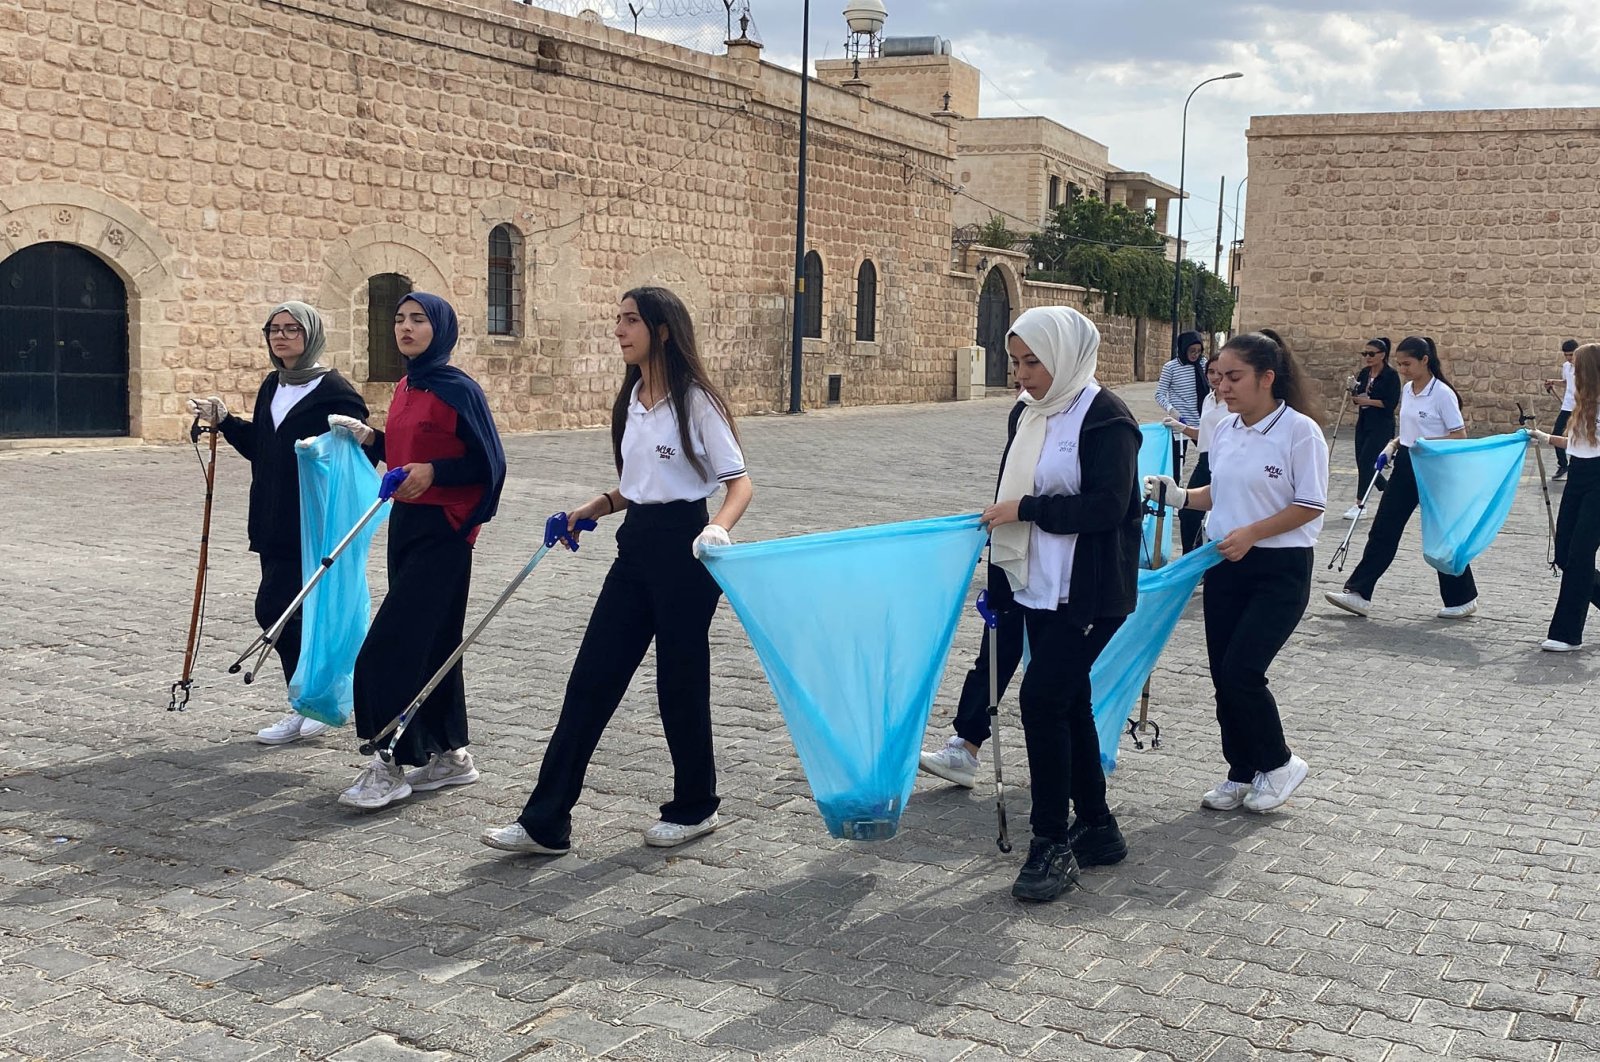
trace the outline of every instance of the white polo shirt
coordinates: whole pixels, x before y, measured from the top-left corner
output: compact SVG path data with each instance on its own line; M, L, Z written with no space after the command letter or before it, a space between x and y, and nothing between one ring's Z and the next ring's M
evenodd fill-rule
M1598 418L1593 433L1594 441L1582 441L1576 438L1571 425L1568 426L1566 436L1568 443L1566 451L1569 458L1579 458L1586 459L1600 457L1600 418Z
M1034 472L1033 495L1040 496L1079 494L1082 488L1080 449L1081 431L1087 412L1100 389L1099 384L1091 383L1085 386L1070 406L1046 419L1046 437ZM1027 586L1015 592L1015 602L1027 608L1053 610L1068 601L1075 554L1077 534L1056 534L1043 531L1037 524L1030 524Z
M1299 528L1261 540L1256 548L1312 547L1316 544L1327 502L1328 474L1328 446L1320 428L1309 418L1280 402L1276 410L1255 424L1247 427L1238 414L1230 414L1219 423L1212 437L1210 455L1212 508L1207 524L1208 538L1219 541L1236 529L1264 520L1296 504L1319 512L1316 518Z
M1434 376L1420 392L1413 391L1414 385L1407 383L1403 389L1399 421L1399 441L1402 446L1410 447L1420 439L1439 439L1465 427L1457 395L1452 389Z
M647 409L641 404L638 384L630 398L621 449L624 462L618 490L631 503L647 504L703 500L715 492L717 485L746 475L743 455L731 426L720 414L705 393L692 385L685 401L690 419L689 442L705 467L705 473L697 472L684 454L676 412L669 396Z
M1214 393L1208 393L1203 401L1198 427L1197 448L1200 453L1208 453L1217 424L1230 415L1225 404L1218 402Z
M1565 382L1565 387L1561 411L1570 412L1575 409L1576 398L1574 364L1572 360L1564 360L1562 367L1562 375Z

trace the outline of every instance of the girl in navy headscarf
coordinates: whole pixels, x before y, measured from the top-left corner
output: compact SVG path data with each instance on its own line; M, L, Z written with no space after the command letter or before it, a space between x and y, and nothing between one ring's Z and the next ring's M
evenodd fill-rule
M388 592L369 630L354 670L354 710L358 737L371 741L412 699L462 640L474 543L481 526L495 514L505 475L505 456L483 392L467 374L448 363L458 336L457 318L450 304L434 295L414 291L398 304L394 326L398 349L407 361L406 375L397 383L384 432L351 418L330 418L335 430L350 431L374 457L408 472L394 496L388 539ZM392 765L375 756L339 798L341 804L364 809L380 808L418 791L474 783L479 777L470 756L462 670L459 662L420 707L395 747Z

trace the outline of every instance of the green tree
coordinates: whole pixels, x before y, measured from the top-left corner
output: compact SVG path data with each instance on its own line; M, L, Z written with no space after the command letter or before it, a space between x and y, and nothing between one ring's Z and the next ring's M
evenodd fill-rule
M980 245L1004 250L1008 250L1020 240L1019 234L1008 228L1003 217L998 214L992 214L989 220L979 229L977 241Z

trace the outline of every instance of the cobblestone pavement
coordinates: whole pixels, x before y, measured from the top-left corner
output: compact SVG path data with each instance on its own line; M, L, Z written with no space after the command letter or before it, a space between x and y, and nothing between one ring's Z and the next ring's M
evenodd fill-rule
M212 592L194 705L184 716L162 711L181 664L200 511L200 473L186 448L131 448L0 456L4 559L0 572L0 1059L649 1059L905 1057L923 1059L1549 1059L1600 1058L1595 990L1600 920L1596 899L1598 655L1536 653L1554 598L1536 479L1526 478L1511 525L1478 565L1483 613L1466 623L1435 620L1436 594L1413 531L1367 622L1314 603L1273 673L1293 743L1314 773L1285 811L1263 817L1202 812L1197 797L1220 773L1197 603L1183 620L1153 684L1164 749L1124 753L1111 792L1133 852L1124 865L1085 873L1085 889L1053 905L1024 909L1008 897L1020 858L995 851L990 793L920 783L898 838L871 846L827 838L745 635L724 606L714 625L716 729L726 828L679 850L647 850L638 836L671 785L647 666L599 750L575 824L576 854L554 861L497 856L475 840L481 825L509 821L531 784L589 605L614 548L606 527L577 555L550 556L467 661L479 785L420 796L383 814L351 814L333 801L360 761L347 734L271 749L250 737L281 710L281 685L244 686L221 670L250 637L255 561L244 549L245 464L228 454L220 462ZM758 496L738 535L747 539L975 509L991 487L1008 404L990 401L750 419L743 424ZM471 615L480 615L534 546L544 516L608 484L608 437L576 431L509 439L513 482L478 551ZM964 621L927 741L938 742L980 631ZM1333 488L1343 507L1355 486L1346 437ZM1332 519L1319 552L1325 563L1345 525ZM1026 788L1016 789L1011 822L1025 832ZM1014 726L1007 770L1026 783ZM1339 581L1319 564L1317 591Z

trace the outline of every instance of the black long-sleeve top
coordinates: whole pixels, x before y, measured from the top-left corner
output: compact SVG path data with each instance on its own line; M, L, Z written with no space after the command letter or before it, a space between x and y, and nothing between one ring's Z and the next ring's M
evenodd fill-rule
M1357 392L1383 403L1383 407L1371 406L1360 406L1357 421L1359 427L1394 433L1396 426L1396 419L1401 398L1401 381L1397 371L1386 363L1368 389L1370 371L1366 366L1361 369L1356 382Z

